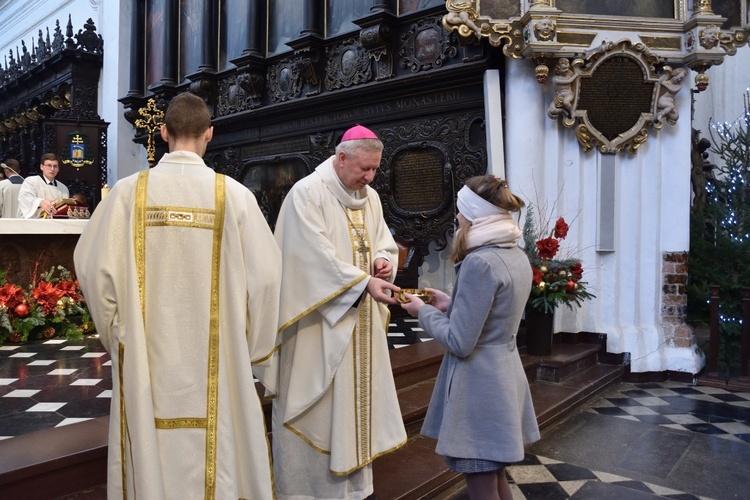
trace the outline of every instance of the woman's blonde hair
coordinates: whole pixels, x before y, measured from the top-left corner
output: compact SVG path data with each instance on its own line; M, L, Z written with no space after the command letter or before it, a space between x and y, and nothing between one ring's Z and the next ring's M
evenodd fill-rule
M510 212L520 212L521 208L525 206L524 201L519 197L511 192L506 181L498 178L492 175L483 175L469 178L464 184L475 193L487 201L501 208ZM453 263L458 263L464 259L468 253L468 246L467 244L469 231L468 226L463 230L459 232L454 240L451 255L451 259Z

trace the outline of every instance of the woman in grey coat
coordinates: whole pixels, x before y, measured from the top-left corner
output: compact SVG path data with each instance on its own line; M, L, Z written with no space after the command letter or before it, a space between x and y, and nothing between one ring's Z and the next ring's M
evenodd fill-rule
M444 456L451 470L466 474L469 496L473 499L513 499L504 466L524 459L524 446L539 439L539 432L526 376L516 346L516 334L531 289L532 271L526 255L517 245L522 233L510 212L519 212L524 202L510 191L506 182L490 175L469 178L458 194L458 225L452 255L457 272L453 299L443 292L432 289L433 297L428 305L412 296L402 307L419 321L424 330L446 348L422 431L423 435L437 439L436 452Z

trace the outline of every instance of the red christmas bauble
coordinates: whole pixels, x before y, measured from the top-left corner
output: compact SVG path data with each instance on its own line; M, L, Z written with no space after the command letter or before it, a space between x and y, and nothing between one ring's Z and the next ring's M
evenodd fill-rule
M23 303L20 303L22 304L18 304L15 308L14 311L16 315L22 318L26 317L29 313L29 309L27 304Z
M571 293L573 293L578 287L576 283L571 280L569 280L567 281L566 292Z

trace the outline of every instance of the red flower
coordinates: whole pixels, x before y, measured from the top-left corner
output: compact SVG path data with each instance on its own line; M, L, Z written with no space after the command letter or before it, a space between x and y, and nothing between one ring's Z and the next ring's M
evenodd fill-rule
M556 222L554 230L554 236L560 239L564 239L567 235L569 228L568 224L567 224L562 216Z
M80 301L80 296L77 289L76 282L62 280L57 283L57 289L61 291L63 295L61 296L66 296L76 301Z
M56 287L52 282L42 281L32 290L32 295L43 308L45 316L46 315L52 314L55 310L57 306L57 302L63 297L64 292Z
M546 238L536 242L536 245L539 255L542 259L550 259L554 257L557 252L559 248L559 244L557 239L553 238Z
M10 283L8 283L0 287L0 305L5 306L8 310L13 309L17 305L24 302L24 297L22 288L19 287Z
M533 275L533 285L537 285L543 281L543 274L540 270L535 267L532 267Z
M581 263L575 263L570 267L571 279L575 282L579 281L582 277L583 273L583 268Z

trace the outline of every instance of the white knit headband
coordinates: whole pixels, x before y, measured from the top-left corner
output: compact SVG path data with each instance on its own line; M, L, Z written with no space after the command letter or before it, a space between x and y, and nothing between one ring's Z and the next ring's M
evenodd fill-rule
M507 211L495 205L481 197L465 185L459 191L457 195L457 207L459 211L468 221L472 222L477 218L485 217L507 213Z

